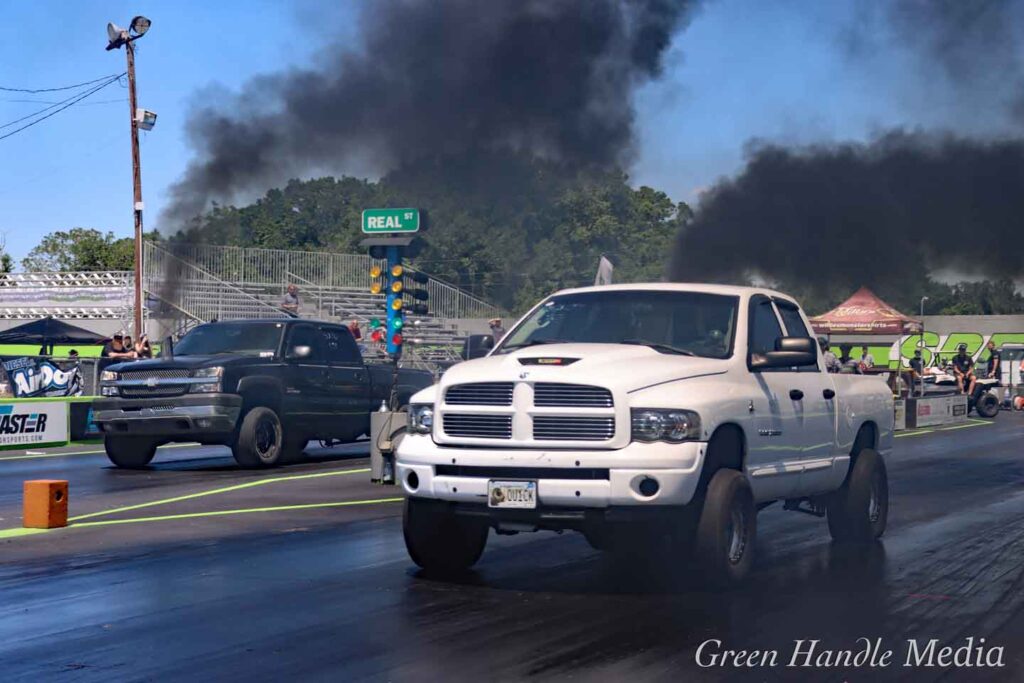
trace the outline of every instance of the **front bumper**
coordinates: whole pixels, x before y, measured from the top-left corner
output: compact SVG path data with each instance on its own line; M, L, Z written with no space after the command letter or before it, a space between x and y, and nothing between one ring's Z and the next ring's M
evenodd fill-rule
M103 398L93 401L93 420L106 434L144 435L189 438L198 438L229 434L234 430L241 411L242 397L231 394L188 394L178 397L137 399Z
M618 450L553 450L447 447L439 446L427 435L406 435L397 449L397 474L407 495L487 507L488 481L496 479L528 479L537 481L538 509L572 508L653 507L685 505L694 497L708 444L701 441L680 444L656 443L633 443ZM639 484L646 479L654 479L658 485L655 495L643 495Z

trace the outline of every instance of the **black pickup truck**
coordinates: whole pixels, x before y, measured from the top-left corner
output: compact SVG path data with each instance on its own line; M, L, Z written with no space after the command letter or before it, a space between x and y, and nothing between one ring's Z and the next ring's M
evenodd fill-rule
M119 363L105 368L100 377L100 397L93 404L94 421L104 433L106 454L115 465L126 468L144 467L151 461L159 445L174 441L229 445L237 462L246 467L271 467L298 457L310 439L350 442L369 432L370 413L390 397L395 370L389 365L365 363L351 332L343 325L295 319L214 322L197 326L159 359ZM397 390L399 405L405 405L412 394L434 382L429 371L398 369Z

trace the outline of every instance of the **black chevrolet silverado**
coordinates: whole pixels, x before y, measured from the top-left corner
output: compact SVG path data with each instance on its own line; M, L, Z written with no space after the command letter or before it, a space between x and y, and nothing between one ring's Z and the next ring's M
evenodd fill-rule
M94 420L104 434L106 454L116 466L130 468L148 465L159 445L174 441L229 445L237 462L246 467L271 467L298 457L310 439L350 442L369 432L370 413L390 398L394 369L389 365L366 364L350 331L343 325L295 319L214 322L197 326L158 359L119 363L106 368L101 374L99 397L93 404ZM405 405L412 394L434 382L429 371L398 369L397 382L398 405Z

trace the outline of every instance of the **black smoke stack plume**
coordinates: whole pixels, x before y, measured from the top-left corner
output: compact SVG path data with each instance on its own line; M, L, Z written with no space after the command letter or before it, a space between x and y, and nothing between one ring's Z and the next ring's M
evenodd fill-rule
M442 158L457 158L478 153L508 152L550 160L573 168L627 164L633 151L633 91L641 84L658 76L673 34L688 20L690 2L683 0L376 0L365 4L360 21L361 45L338 44L328 47L318 68L285 72L253 80L233 102L200 107L192 112L187 133L197 157L171 191L171 201L160 222L165 231L175 232L215 200L226 201L311 173L342 172L355 168L382 173Z
M894 132L866 144L821 145L795 149L769 145L750 149L746 166L735 178L721 181L701 197L694 221L679 236L670 267L670 279L686 281L746 282L763 279L790 290L826 298L832 293L846 294L863 284L891 292L911 279L938 271L956 275L1014 279L1024 275L1024 140L969 140L946 135Z

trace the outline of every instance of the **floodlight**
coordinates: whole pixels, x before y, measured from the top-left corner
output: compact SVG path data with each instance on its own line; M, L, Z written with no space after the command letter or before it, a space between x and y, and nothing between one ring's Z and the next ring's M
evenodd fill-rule
M130 31L137 37L145 34L151 26L151 21L147 18L141 15L133 18L130 25Z
M106 50L111 50L119 48L127 42L127 31L117 26L116 24L109 22L107 26L107 30L109 42Z

